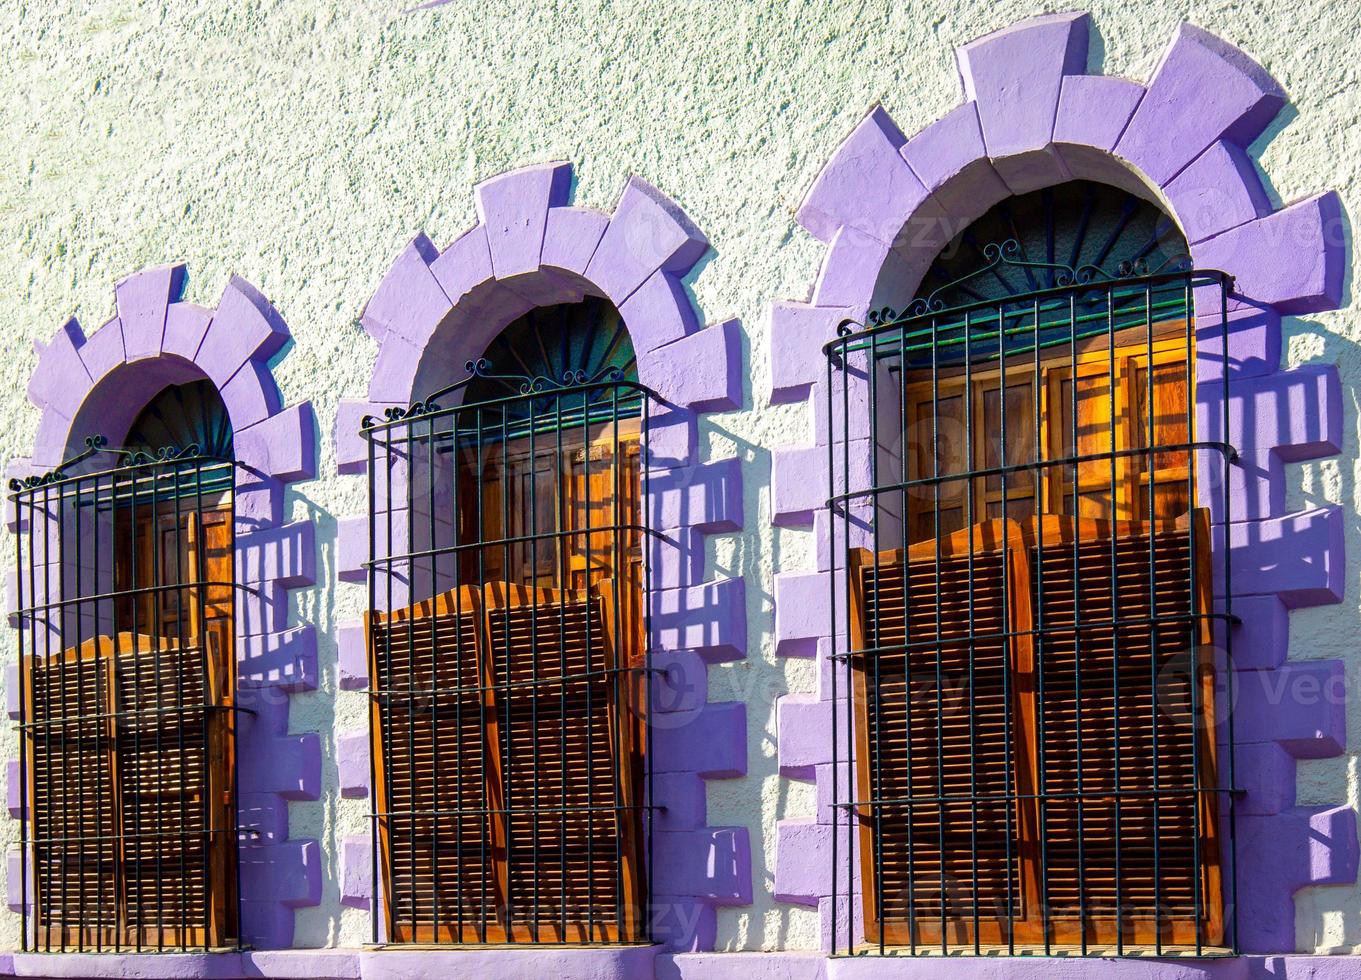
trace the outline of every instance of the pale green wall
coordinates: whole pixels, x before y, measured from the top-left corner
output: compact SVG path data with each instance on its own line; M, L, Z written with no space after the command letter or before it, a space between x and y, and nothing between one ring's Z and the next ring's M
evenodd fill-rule
M680 202L715 246L693 283L705 319L741 317L750 345L749 409L708 421L707 453L745 460L748 531L719 539L710 558L713 571L748 576L749 660L711 669L711 697L749 700L750 775L710 784L709 823L751 827L756 905L720 913L721 948L814 946L816 914L770 900L775 819L812 813L811 785L780 780L776 771L773 696L814 687L810 663L775 660L770 637L772 562L787 570L811 566L809 534L768 529L769 447L805 441L806 408L766 405L768 302L806 296L824 249L796 226L792 214L824 160L874 101L881 101L909 135L959 102L952 46L1031 14L1055 9L1030 0L803 3L454 2L434 10L402 13L402 0L123 3L9 2L0 15L0 338L0 457L28 453L38 416L23 395L35 358L30 342L45 339L72 313L91 331L112 313L114 281L143 266L181 259L189 265L188 299L213 306L230 272L244 275L274 301L298 341L276 371L286 401L313 400L322 429L321 472L333 470L329 433L337 399L363 395L376 351L354 320L398 249L420 228L442 247L474 222L471 183L522 164L564 158L577 164L579 203L609 209L628 174L638 173ZM1353 215L1361 204L1361 9L1353 0L1093 1L1096 64L1106 72L1145 80L1179 19L1190 19L1250 53L1279 79L1293 101L1260 156L1281 201L1336 187ZM362 588L348 585L303 591L296 614L320 625L323 688L294 699L294 730L362 730L364 696L335 690L333 625L359 614ZM1361 315L1352 309L1289 323L1291 361L1341 361L1349 433L1355 431L1361 382ZM1354 434L1340 460L1290 470L1292 506L1331 500L1346 505L1352 571L1361 567L1361 482ZM1300 901L1296 935L1302 950L1361 944L1361 889L1314 889ZM1292 657L1343 657L1356 681L1361 617L1354 595L1343 605L1297 613L1292 622ZM341 837L365 832L366 801L338 799L328 739L324 800L292 805L292 834L318 837L332 853ZM318 519L324 581L334 575L334 518L362 510L360 480L323 478L291 495L294 516ZM353 945L367 939L367 913L341 909L331 866L321 907L298 913L300 943ZM1301 803L1359 802L1358 754L1301 765ZM0 915L0 946L17 941L17 915ZM1361 701L1353 699L1350 743L1361 747Z

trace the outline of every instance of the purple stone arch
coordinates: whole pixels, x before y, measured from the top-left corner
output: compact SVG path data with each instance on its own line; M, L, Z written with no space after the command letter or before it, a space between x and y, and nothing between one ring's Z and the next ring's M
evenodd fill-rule
M288 624L288 590L316 583L314 528L310 522L284 523L284 486L315 477L317 437L310 402L283 407L269 364L289 340L290 332L270 303L247 281L233 276L214 310L181 301L185 267L172 265L142 270L115 286L116 314L87 337L74 318L62 326L47 345L38 345L39 360L28 386L29 399L42 413L31 458L11 460L7 475L19 477L50 471L83 447L85 437L99 432L117 445L140 410L164 385L206 378L216 386L232 421L237 461L235 548L238 585L237 610L238 704L248 710L237 724L242 942L264 949L292 946L294 909L319 903L322 888L318 842L288 837L288 802L320 799L320 736L288 732L289 695L317 687L315 627ZM13 851L9 861L10 908L19 908L19 858ZM18 667L10 668L10 717L17 717ZM10 763L11 813L19 816L16 763ZM12 510L6 514L10 531L20 531Z
M668 673L654 679L654 774L656 815L651 910L654 938L675 949L712 949L718 907L751 903L750 850L746 828L707 825L704 781L746 773L746 714L743 702L707 700L707 665L746 657L745 589L741 578L704 578L704 539L709 534L740 530L743 519L740 460L700 463L696 418L704 412L739 408L743 396L739 324L734 319L704 328L681 280L708 249L708 242L676 204L636 176L627 182L612 215L569 205L572 165L553 163L517 169L475 187L478 224L442 251L420 234L402 251L366 306L360 323L380 348L366 401L341 401L334 430L340 472L363 473L368 449L359 433L362 417L406 406L460 373L504 327L533 307L580 301L587 294L606 298L621 312L635 348L640 382L655 391L664 407L652 412L648 437L648 516L658 536L650 546L653 663ZM373 893L368 837L344 841L341 873L343 902L367 909ZM344 796L368 795L368 734L358 732L338 737L337 754ZM341 579L363 582L368 550L368 518L359 516L339 521L338 564ZM359 689L367 684L363 630L358 623L340 627L341 686Z
M797 213L799 222L829 247L809 302L776 302L772 317L772 402L812 402L817 420L810 446L775 450L772 463L774 524L814 528L819 536L818 571L776 575L776 650L790 656L818 656L824 681L830 622L824 516L828 432L821 416L826 367L821 348L845 318L863 322L870 307L905 304L937 251L1002 198L1077 178L1114 184L1159 203L1182 225L1197 267L1224 270L1236 279L1228 301L1227 350L1219 299L1197 296L1197 438L1220 439L1227 377L1231 440L1242 455L1231 469L1232 519L1216 511L1214 547L1228 554L1239 626L1235 631L1237 782L1245 791L1238 804L1239 930L1245 951L1294 949L1293 893L1304 886L1353 882L1357 871L1356 827L1352 808L1295 805L1295 760L1339 755L1345 748L1343 665L1336 661L1287 661L1288 610L1343 599L1343 518L1337 506L1286 512L1283 465L1338 454L1343 440L1340 383L1335 365L1281 369L1281 316L1338 308L1347 256L1339 197L1332 192L1274 209L1247 152L1284 105L1284 92L1260 66L1221 39L1187 23L1180 26L1147 84L1087 73L1090 19L1084 12L1038 16L964 45L956 53L965 102L909 139L903 136L883 109L873 108L828 161ZM819 695L783 697L777 709L779 766L784 776L817 784L817 816L779 823L774 886L778 899L820 908L824 944L838 915L842 943L857 906L831 902L831 726L844 722L823 682Z

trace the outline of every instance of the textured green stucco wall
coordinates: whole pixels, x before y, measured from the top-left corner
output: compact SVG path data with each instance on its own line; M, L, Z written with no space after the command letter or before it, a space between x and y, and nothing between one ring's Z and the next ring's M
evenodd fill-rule
M806 296L824 249L794 224L793 213L824 160L876 100L910 134L959 103L953 46L1050 7L1030 0L649 3L471 2L404 12L400 0L11 3L0 14L0 345L0 458L28 454L38 417L23 395L36 360L32 346L74 313L90 332L113 313L113 282L140 267L182 259L190 270L186 299L212 306L231 272L254 282L282 312L297 342L276 370L285 401L313 400L321 428L321 473L334 470L329 433L337 399L363 396L376 349L354 321L401 245L422 228L442 247L474 222L472 183L522 164L565 158L578 165L577 203L609 210L627 175L638 173L680 203L713 242L713 252L690 279L705 320L741 317L749 368L745 410L705 420L705 453L743 458L748 529L712 545L710 570L748 577L749 659L710 669L711 698L748 701L749 776L709 783L709 822L751 828L756 904L720 913L719 948L806 948L817 944L816 913L771 900L775 819L813 812L812 785L780 779L775 768L774 696L814 688L811 662L776 660L770 635L772 571L812 567L810 535L769 529L769 447L804 441L806 407L767 405L768 302ZM1283 84L1292 102L1257 150L1278 202L1335 187L1353 216L1361 205L1361 6L1345 0L1092 1L1097 70L1146 80L1178 21L1189 18L1254 56ZM1361 557L1361 486L1356 431L1361 384L1361 326L1349 277L1344 311L1287 322L1289 362L1340 362L1350 438L1337 460L1290 469L1291 509L1328 501L1347 508L1349 554ZM317 623L321 636L322 688L293 699L294 731L362 731L364 695L336 690L334 624L359 615L362 587L326 584L300 593L295 618ZM1355 690L1361 663L1356 588L1343 605L1302 611L1291 618L1291 658L1342 657ZM1305 951L1361 945L1361 890L1348 886L1307 891L1298 901L1297 946ZM342 837L365 833L367 801L338 798L331 735L326 734L323 800L292 805L291 834L317 837L331 854ZM290 493L293 516L318 521L322 583L334 582L335 517L362 511L361 481L323 477ZM1361 702L1351 698L1351 755L1300 765L1300 803L1361 802ZM298 945L355 945L367 939L367 913L340 907L334 862L327 862L323 905L298 913ZM18 915L0 914L0 947L17 943ZM0 640L12 659L13 634Z

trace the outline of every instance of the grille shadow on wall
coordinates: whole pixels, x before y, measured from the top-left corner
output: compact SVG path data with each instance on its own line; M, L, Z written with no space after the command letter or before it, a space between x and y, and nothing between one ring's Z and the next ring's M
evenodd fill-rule
M22 949L26 950L127 951L239 946L236 745L236 660L235 489L239 465L232 460L230 426L220 405L202 434L209 442L153 451L106 448L103 437L88 438L85 451L48 474L10 482L15 516L25 534L17 535L20 766L18 791L28 818L21 822ZM128 437L130 447L145 433L173 434L145 413Z
M529 374L498 374L487 358L467 364L469 376L382 420L367 418L370 530L368 643L373 804L373 876L381 886L372 939L390 943L620 943L646 940L650 826L647 619L648 570L643 559L646 435L654 395L636 381L632 351L619 319L592 308L539 311L519 323L526 339L559 338L564 349L521 358L512 326L487 352ZM584 316L585 333L564 322L554 334L533 316Z
M1224 548L1211 549L1212 526L1229 520L1228 408L1215 441L1197 440L1194 309L1224 311L1228 278L1145 248L1108 275L1096 262L1065 264L1052 222L1031 239L957 241L967 273L940 276L906 312L878 311L866 325L845 324L825 350L833 607L832 702L845 721L833 727L833 780L832 895L850 896L868 949L912 953L1214 954L1235 951L1233 719L1217 680L1232 671L1230 586ZM857 949L856 933L838 921L831 946L839 953ZM1080 231L1072 241L1072 256L1085 255Z

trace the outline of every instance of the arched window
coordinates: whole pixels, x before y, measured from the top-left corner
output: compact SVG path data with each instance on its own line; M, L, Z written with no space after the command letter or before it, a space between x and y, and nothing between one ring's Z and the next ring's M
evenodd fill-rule
M867 940L892 945L996 951L1148 947L1205 949L1225 942L1220 846L1222 801L1213 684L1209 495L1224 489L1209 463L1214 449L1194 444L1194 308L1197 291L1222 289L1221 277L1190 272L1179 230L1155 205L1114 188L1074 182L1003 201L965 230L936 258L908 311L883 310L827 348L840 383L828 387L834 438L834 543L842 547L849 599L844 678L854 701L855 796L843 808L858 830ZM850 457L863 444L867 479L854 480Z
M108 448L102 435L89 437L84 451L52 473L12 487L18 518L27 531L20 545L21 724L25 745L21 781L31 820L25 827L26 886L35 948L99 950L220 947L237 941L234 596L234 468L230 421L217 391L208 380L165 386L137 415L118 449Z
M641 461L648 398L636 379L632 345L617 310L601 299L532 310L506 327L462 377L408 410L367 427L373 536L368 621L375 776L374 840L383 884L381 925L391 942L630 942L645 937L641 810L645 730Z

